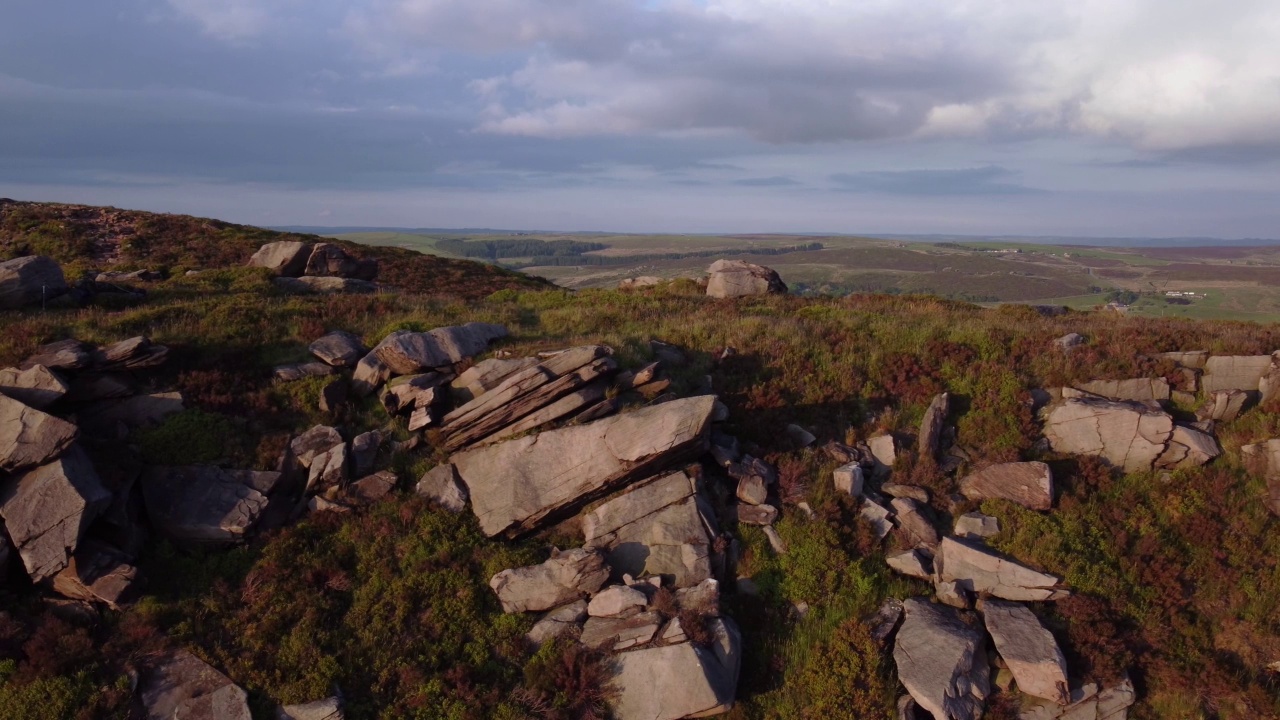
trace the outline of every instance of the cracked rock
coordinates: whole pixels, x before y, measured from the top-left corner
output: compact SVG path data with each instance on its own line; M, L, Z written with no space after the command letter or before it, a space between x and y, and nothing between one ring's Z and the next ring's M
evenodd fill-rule
M608 579L609 570L600 554L594 550L581 548L564 551L553 550L552 557L543 564L505 570L498 573L491 579L489 585L497 595L506 613L543 611L584 598L598 591Z
M1161 410L1138 403L1086 398L1072 398L1046 408L1044 433L1054 451L1067 453L1098 456L1126 472L1148 471L1165 451L1174 429L1173 418Z
M893 654L900 681L919 706L931 713L936 720L979 720L983 714L986 698L990 692L990 682L985 635L963 619L961 613L951 608L933 604L923 598L912 598L904 601L904 619L897 633Z
M975 543L950 537L942 538L934 563L938 579L945 582L956 582L959 588L971 593L986 593L1002 599L1021 601L1038 601L1055 600L1066 596L1066 591L1059 589L1059 578L1039 572L1002 557Z
M999 655L1008 666L1021 692L1037 697L1047 699L1060 705L1066 705L1069 701L1066 661L1054 637L1031 611L1022 604L989 599L980 604L984 622Z

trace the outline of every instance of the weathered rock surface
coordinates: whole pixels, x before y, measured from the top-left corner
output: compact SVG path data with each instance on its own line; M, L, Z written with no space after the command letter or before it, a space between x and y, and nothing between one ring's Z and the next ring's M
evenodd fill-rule
M505 570L498 573L490 580L490 586L497 595L506 613L543 611L584 598L598 591L608 579L609 571L601 554L591 549L580 548L563 551L553 551L552 557L542 564Z
M451 365L484 351L492 341L507 336L506 328L499 325L472 322L461 326L442 327L426 332L397 331L385 337L373 351L380 361L395 374L411 374Z
M45 463L58 455L74 441L78 434L77 427L61 419L38 410L5 395L0 395L0 473L11 472Z
M332 488L339 488L345 486L350 477L350 457L349 446L343 441L329 449L314 456L310 462L308 478L306 485L306 492L310 494L322 493Z
M904 601L904 619L897 633L893 655L897 666L899 679L915 701L938 720L979 720L983 714L986 698L990 692L990 680L986 654L986 639L982 632L964 621L957 610L931 603L922 597Z
M276 720L344 720L341 700L337 697L331 697L326 699L314 701L309 703L283 706L277 710Z
M785 294L789 290L776 271L766 267L741 261L718 260L708 268L709 276L706 293L709 297L724 298L775 293Z
M1249 392L1259 391L1260 382L1270 369L1272 358L1271 354L1257 356L1212 356L1207 359L1204 368L1205 372L1201 379L1201 385L1204 393L1212 393L1221 390L1243 390Z
M290 277L280 277L274 278L273 283L287 293L296 294L372 294L377 292L378 286L372 282L358 279L324 276L305 276L296 278Z
M661 616L655 612L643 612L619 617L589 617L583 626L579 641L588 647L610 649L616 652L651 642L657 634L662 622Z
M593 596L588 605L588 615L592 617L610 617L627 614L636 609L643 609L647 604L647 598L644 593L632 587L624 585L615 585L603 589Z
M460 374L452 381L451 386L461 403L469 402L501 384L505 379L518 372L538 364L538 358L527 357L512 359L491 358L481 361Z
M879 539L883 539L894 528L891 521L892 513L880 503L869 498L865 498L860 510L860 516L872 526Z
M320 242L312 248L305 266L304 274L308 276L330 276L344 278L355 278L363 280L373 280L377 274L377 261L361 261L351 256L337 244Z
M277 275L296 278L302 276L304 272L313 246L309 243L297 241L280 241L266 244L260 247L250 259L248 265L267 268Z
M29 576L36 582L52 577L66 567L89 525L111 502L111 495L103 486L87 455L74 445L56 460L29 470L13 478L0 479L0 516Z
M958 537L983 539L997 535L1001 529L997 518L977 512L970 512L962 515L955 520L954 533Z
M1201 420L1212 420L1216 422L1229 422L1236 419L1243 410L1249 399L1249 393L1241 390L1221 390L1208 394L1204 403L1197 411L1197 418Z
M1162 468L1198 467L1209 462L1221 454L1221 450L1214 436L1179 423L1174 428L1166 450L1157 461L1156 466Z
M1033 701L1027 704L1019 716L1019 720L1126 720L1129 708L1136 700L1136 692L1131 682L1127 679L1115 686L1101 691L1096 684L1091 683L1071 691L1070 704L1065 707L1049 701Z
M671 577L676 588L698 584L711 576L711 535L708 531L708 523L698 505L693 480L683 472L676 472L634 484L624 492L582 515L582 524L586 545L603 549L615 580L626 574L639 578L649 574Z
M394 472L389 470L384 470L363 477L347 486L342 494L343 499L357 505L366 505L374 503L384 498L394 490L398 482L398 478Z
M1143 401L1163 401L1169 399L1171 390L1168 381L1163 378L1134 378L1122 380L1097 380L1078 383L1074 386L1077 390L1114 400Z
M69 564L53 578L53 589L60 594L73 599L102 603L114 610L133 599L137 591L138 571L126 554L101 542L89 541L78 546Z
M862 496L864 483L864 474L859 462L851 462L837 468L833 473L834 489L839 493L845 494L854 497Z
M897 454L897 447L896 442L892 435L886 434L880 434L867 439L867 446L874 462L872 476L880 480L889 475L896 460Z
M136 336L105 346L99 350L96 369L102 371L116 371L137 370L158 367L167 360L169 352L167 346L154 344L150 339L144 336Z
M1157 353L1155 357L1162 359L1170 360L1183 367L1194 369L1203 369L1206 365L1209 355L1208 351L1198 350L1190 351L1177 351Z
M1098 456L1126 472L1149 471L1166 448L1174 428L1172 417L1160 410L1136 403L1074 397L1050 406L1046 410L1044 434L1053 450L1067 453Z
M950 409L949 393L941 393L933 398L922 419L918 439L918 452L921 457L936 457L940 449L940 441Z
M565 635L576 630L587 617L587 603L581 599L551 610L541 616L526 635L526 639L535 646L540 646L548 641Z
M737 628L728 618L716 618L708 622L715 641L709 648L686 642L622 653L616 657L614 676L609 685L617 692L611 703L615 720L676 720L689 717L704 717L727 712L734 702L741 659L741 638Z
M42 365L52 370L76 370L90 367L95 361L93 348L75 339L67 339L46 344L38 348L36 353L22 362L20 368L25 370L37 365Z
M775 506L767 504L758 505L738 504L729 507L728 511L733 520L744 524L762 526L772 525L777 519L779 513Z
M235 476L219 468L211 466L150 467L141 477L141 487L148 514L157 530L170 539L181 542L225 544L242 541L267 506L267 497L242 482Z
M370 352L361 359L357 364L353 374L351 389L356 396L362 397L371 393L391 377L391 370L379 360L374 352Z
M46 256L29 256L0 262L0 309L14 309L29 305L38 304L47 299L53 299L66 292L68 286L61 269L55 261Z
M1000 656L1007 664L1021 692L1063 705L1069 704L1069 695L1066 660L1054 637L1030 610L1021 604L988 599L982 602L981 609L985 625Z
M283 382L292 382L311 377L319 377L332 375L336 372L334 367L325 363L313 362L294 363L277 366L273 369L273 379Z
M211 666L183 649L165 655L154 661L141 675L139 685L141 701L146 713L146 720L252 720L246 692Z
M936 547L939 541L938 533L927 515L924 506L911 498L894 498L891 503L892 510L896 516L899 533L905 544L910 547L921 547L932 548Z
M867 619L865 623L869 629L871 637L882 648L891 638L896 631L903 615L903 602L896 598L890 597L885 599L874 615Z
M1034 510L1051 510L1053 499L1053 484L1051 470L1047 464L1040 462L1016 462L995 464L964 477L960 482L960 491L967 498L976 500L995 499L1005 499Z
M894 571L907 576L922 579L930 579L933 573L932 560L926 553L918 549L913 549L902 553L886 557L886 564Z
M372 472L375 467L379 450L383 441L383 436L382 432L375 430L359 434L352 439L350 450L351 468L354 475L362 477Z
M922 504L928 504L930 500L930 496L927 489L919 486L891 483L884 483L881 487L881 492L893 498L908 498Z
M290 441L290 452L300 465L305 468L310 468L315 458L344 442L338 430L332 426L316 425Z
M978 544L946 536L941 542L934 563L938 578L944 582L955 582L962 589L970 593L985 593L1008 600L1023 601L1041 601L1058 599L1065 596L1067 592L1058 588L1059 578L1036 571L1000 556Z
M471 498L472 506L486 535L518 535L537 528L550 517L615 488L631 478L642 476L665 464L699 455L706 450L706 436L715 400L714 396L701 396L673 401L590 423L523 437L453 455L452 461Z
M367 352L359 338L351 333L339 330L327 333L313 342L309 346L310 352L326 364L336 367L354 367Z
M1083 335L1073 332L1056 339L1054 343L1058 348L1067 351L1084 343L1086 339Z
M425 473L415 487L416 494L426 498L447 510L457 513L463 512L466 508L468 499L468 492L458 478L455 467L451 464L445 463L433 468Z
M0 369L0 394L7 396L37 410L43 410L67 394L69 386L53 372L41 365L36 365L24 370L13 368Z

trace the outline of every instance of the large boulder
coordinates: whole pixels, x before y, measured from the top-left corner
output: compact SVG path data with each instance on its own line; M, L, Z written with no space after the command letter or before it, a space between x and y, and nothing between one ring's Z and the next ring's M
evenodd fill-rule
M673 462L701 455L707 448L706 436L717 399L709 395L676 400L594 422L526 436L456 454L451 459L468 491L482 529L489 537L501 533L516 537L539 527L550 518L611 491L632 478L641 477Z
M141 477L141 486L147 512L156 529L171 540L190 543L230 544L242 541L267 507L267 498L235 474L212 466L151 467Z
M140 676L139 689L146 720L252 720L246 692L217 670L184 649L163 655L150 664Z
M923 598L913 598L904 601L904 618L897 634L893 654L900 680L917 704L932 714L936 720L978 720L982 717L986 698L990 692L990 681L984 634L965 620L959 611L949 607L933 604Z
M14 309L52 299L66 292L68 287L62 271L55 261L45 256L28 256L0 263L0 309Z
M776 271L766 267L741 261L725 260L718 260L709 267L710 276L708 280L706 294L714 298L727 298L775 293L784 294L788 292L787 287Z
M345 331L338 330L329 332L310 344L309 349L315 356L330 366L339 367L354 367L367 352L360 339L353 334Z
M54 576L67 566L82 537L94 519L110 504L112 496L104 487L89 458L78 446L73 446L58 459L30 470L14 478L0 479L0 515L29 575L38 582Z
M338 245L330 243L318 243L313 248L306 263L304 275L311 276L330 276L344 278L355 278L363 280L373 280L377 273L377 261L361 261L351 256Z
M580 548L563 551L553 550L552 557L542 564L504 570L493 576L489 584L498 597L504 611L508 613L545 611L589 596L601 588L608 579L609 571L602 555L593 549Z
M956 583L957 588L973 594L985 593L1003 599L1021 601L1038 601L1055 600L1066 596L1066 591L1059 589L1059 578L1039 572L996 554L978 544L952 537L942 538L934 563L939 581Z
M65 382L54 373L42 365L36 365L24 370L13 368L0 369L0 393L38 410L43 410L67 394L70 388Z
M1259 392L1261 381L1271 368L1272 355L1260 355L1258 356L1213 356L1208 358L1204 367L1205 372L1201 379L1202 389L1206 394L1221 390L1242 390L1250 392Z
M735 624L727 618L712 618L707 622L714 641L709 648L688 642L621 653L615 657L615 671L609 685L615 692L611 704L615 720L677 720L681 718L706 717L727 712L734 702L741 660L741 636Z
M380 361L395 374L405 375L450 365L483 352L492 341L507 336L507 329L500 325L473 322L460 326L443 327L426 332L397 331L387 336L373 351Z
M1004 499L1034 510L1050 510L1053 502L1053 489L1052 474L1048 465L1041 462L1016 462L995 464L964 477L960 482L960 491L966 497L973 500Z
M249 260L248 265L267 268L275 275L297 278L303 275L312 251L312 243L296 241L280 241L263 245Z
M603 548L616 580L627 574L637 578L647 575L661 575L672 579L676 588L696 585L711 576L711 540L707 530L709 522L700 510L695 491L694 480L683 472L677 472L636 484L582 516L582 524L587 546Z
M1054 451L1067 453L1098 456L1126 472L1137 472L1151 470L1156 460L1164 453L1174 429L1173 418L1163 411L1144 404L1089 398L1071 398L1046 408L1044 433Z
M11 472L45 463L58 455L74 441L78 434L77 426L36 409L5 395L0 395L0 473Z
M983 602L981 609L985 625L1001 658L1005 661L1022 693L1049 700L1061 705L1069 704L1069 695L1066 660L1054 637L1028 608L1021 604L988 599Z

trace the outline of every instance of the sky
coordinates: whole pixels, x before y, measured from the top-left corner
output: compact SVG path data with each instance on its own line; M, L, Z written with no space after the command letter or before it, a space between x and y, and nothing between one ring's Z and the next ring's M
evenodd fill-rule
M0 197L76 202L201 215L260 225L451 227L652 232L836 232L1280 238L1280 2L1258 0L517 0L8 0L0 26Z

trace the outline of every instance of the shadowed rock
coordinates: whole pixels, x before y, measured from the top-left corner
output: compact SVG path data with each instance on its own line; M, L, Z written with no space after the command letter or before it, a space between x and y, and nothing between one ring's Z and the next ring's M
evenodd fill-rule
M961 614L953 608L931 604L927 599L913 598L904 601L904 618L897 634L893 654L900 680L915 701L938 720L978 720L983 715L985 700L991 690L984 634L963 620Z
M1070 692L1070 705L1062 706L1050 701L1032 700L1024 705L1024 709L1019 716L1019 720L1126 720L1129 708L1136 700L1136 692L1131 682L1127 678L1115 686L1099 691L1097 684L1089 683Z
M341 699L336 696L303 704L281 706L277 711L276 720L344 720Z
M608 579L609 570L600 554L592 549L579 548L565 551L553 550L552 557L542 564L504 570L494 575L488 583L498 597L504 611L508 613L542 611L585 598L599 590Z
M705 453L706 437L715 400L714 396L701 396L673 401L586 424L554 430L460 453L451 458L463 483L467 486L474 511L486 535L519 535L540 527L548 518L586 502L663 465Z
M918 452L921 457L936 457L940 449L940 441L950 407L949 393L942 393L935 396L926 410L920 426L918 441Z
M0 393L38 410L43 410L67 394L69 386L53 372L41 365L36 365L24 370L13 368L0 369Z
M499 325L483 323L468 323L464 325L439 328L426 332L397 331L389 335L372 351L394 374L410 374L454 364L484 351L492 341L507 336L507 329Z
M181 542L225 544L242 541L267 506L267 498L226 471L210 466L186 466L182 467L154 467L147 470L140 481L148 514L157 530L170 539Z
M1032 612L1022 604L988 599L980 605L985 625L1001 658L1006 662L1021 692L1064 705L1069 702L1066 660L1055 639Z
M287 277L300 277L304 272L311 253L312 243L297 241L280 241L266 244L260 247L249 260L248 265L267 268L274 274Z
M246 692L211 666L183 649L162 656L151 663L141 675L139 684L140 698L148 720L252 720Z
M0 395L0 472L13 472L25 468L43 464L55 457L71 444L78 435L77 426L24 404L5 395Z
M36 365L42 365L52 370L77 370L90 367L95 361L94 349L86 344L74 339L67 339L46 344L37 349L36 353L22 362L20 368L25 370Z
M415 487L415 491L419 496L424 497L445 509L455 513L463 512L466 508L468 499L468 494L466 489L459 480L455 468L452 464L446 463L437 466L426 472Z
M345 331L331 331L313 342L309 346L310 352L326 364L336 367L354 367L367 352L359 338L353 334Z
M710 647L703 647L688 642L621 653L615 657L615 673L608 685L617 693L611 702L615 720L675 720L688 717L705 717L727 712L734 702L741 659L741 638L737 628L728 618L714 618L707 623L714 639Z
M68 565L53 578L53 589L64 596L74 599L102 603L115 610L135 597L138 571L126 554L101 542L89 541L80 545Z
M49 578L66 568L89 524L111 503L111 495L103 486L87 455L77 446L73 446L58 459L30 470L16 477L0 480L0 515L30 577L37 582Z
M1221 449L1213 436L1182 424L1174 426L1166 451L1156 462L1156 467L1163 468L1199 467L1209 462L1221 454Z
M1034 510L1051 510L1053 499L1053 487L1052 476L1049 466L1041 462L1016 462L995 464L964 477L960 482L960 491L966 497L974 500L1005 499Z
M46 256L29 256L0 262L0 309L14 309L56 298L66 292L68 287L61 269L55 261Z
M525 636L530 643L535 646L540 646L548 641L568 634L579 628L581 624L587 617L587 603L583 600L579 600L553 609L542 615Z
M713 298L727 298L775 293L784 294L788 292L788 287L783 282L777 272L767 267L736 260L717 260L708 269L710 276L707 283L706 295Z

